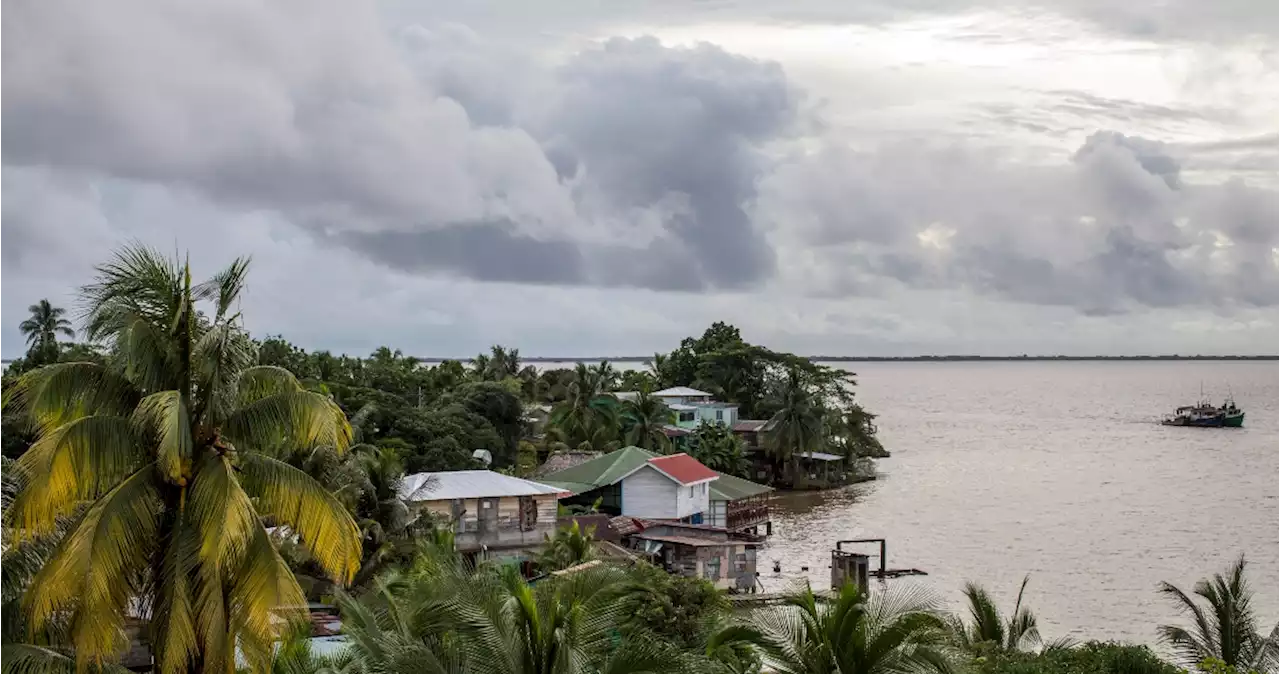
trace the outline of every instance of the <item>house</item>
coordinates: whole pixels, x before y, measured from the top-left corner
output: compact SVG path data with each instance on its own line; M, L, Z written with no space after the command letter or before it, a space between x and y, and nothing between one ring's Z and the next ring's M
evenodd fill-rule
M660 400L675 414L676 423L668 428L676 432L668 432L668 437L680 437L679 431L692 431L704 422L717 423L732 427L738 421L738 403L732 403L715 401L711 393L681 386L660 390L649 395ZM639 395L635 392L618 392L613 394L618 400L633 400Z
M622 512L636 517L680 520L700 524L710 509L709 483L719 479L719 475L689 455L681 453L650 458L619 478Z
M731 475L719 473L720 478L711 484L710 492L710 511L704 523L732 531L750 531L755 534L758 527L765 527L766 535L771 534L771 524L768 501L772 488Z
M571 493L563 501L569 504L590 505L599 499L599 510L612 515L680 519L694 519L686 515L648 515L645 482L654 483L654 494L665 494L678 513L680 508L673 498L675 486L669 477L664 484L651 472L641 472L640 468L657 459L656 472L661 476L663 466L674 472L673 464L687 465L691 463L716 475L717 479L707 482L706 505L701 519L703 523L740 531L764 526L768 532L771 528L768 506L768 496L772 488L711 470L686 455L663 456L635 447L628 447L581 462L559 471L542 475L540 481ZM639 478L630 483L631 491L624 491L623 479L628 477ZM690 499L686 485L682 485L686 499ZM701 506L701 493L694 494ZM675 461L665 461L679 456L686 457Z
M623 517L614 518L614 528L623 533L624 541L630 548L648 556L670 573L683 576L704 578L720 588L741 591L754 591L757 585L757 553L762 541L757 537L720 528L687 523Z
M556 532L558 497L569 494L564 489L485 470L407 474L403 479L399 496L410 509L411 517L428 516L451 527L454 533L456 550L468 555L477 555L487 559L500 558L523 560L543 544L545 537Z

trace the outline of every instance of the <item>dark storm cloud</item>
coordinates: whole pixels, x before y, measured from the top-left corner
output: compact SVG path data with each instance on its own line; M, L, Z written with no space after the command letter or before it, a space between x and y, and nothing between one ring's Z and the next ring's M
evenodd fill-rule
M689 290L749 287L773 276L774 254L747 214L763 164L756 148L785 134L796 115L797 98L780 67L705 45L690 49L666 48L653 39L611 40L550 69L483 40L466 26L408 27L392 42L364 4L189 4L150 13L142 2L84 8L54 1L16 4L4 23L4 161L9 166L46 165L163 184L196 192L232 207L276 211L305 227L320 222L325 239L401 268L445 271L481 280L617 285ZM118 31L136 12L144 16L145 30ZM660 250L663 260L624 254L628 248Z
M539 241L517 234L513 225L509 223L471 223L415 232L389 231L341 234L339 243L361 252L371 258L407 272L444 271L471 278L482 278L493 281L544 284L580 284L586 280L583 258L576 246L565 242Z

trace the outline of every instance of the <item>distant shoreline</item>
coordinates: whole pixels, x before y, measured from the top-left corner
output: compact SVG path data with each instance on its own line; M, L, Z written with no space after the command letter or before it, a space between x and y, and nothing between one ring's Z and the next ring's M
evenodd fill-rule
M1032 356L1028 355L1014 356L988 356L966 355L883 357L867 356L831 356L818 355L804 357L813 362L1032 362L1059 361L1279 361L1279 355L1201 355L1185 356L1181 355L1121 356ZM605 360L612 362L644 363L652 360L652 356L538 357L533 356L522 356L521 361L529 363L572 362L586 362L593 363ZM471 358L414 357L420 363L439 363L451 360L470 362ZM14 359L1 359L0 364L7 365Z
M1170 355L1140 356L986 356L964 355L886 357L862 356L834 356L817 355L804 357L813 362L955 362L1010 361L1014 362L1049 361L1260 361L1278 361L1280 357L1275 355L1251 355L1241 356L1219 355L1198 355L1192 356ZM590 357L545 357L521 356L521 361L531 363L566 362L580 362L595 363L604 360L612 362L644 363L652 360L652 356ZM472 359L426 358L419 357L418 361L426 363L437 363L449 360L468 361Z

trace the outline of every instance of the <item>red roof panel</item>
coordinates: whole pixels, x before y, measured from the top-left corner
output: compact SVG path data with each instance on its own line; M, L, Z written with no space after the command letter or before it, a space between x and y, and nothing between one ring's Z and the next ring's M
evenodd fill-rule
M718 478L718 474L687 454L681 453L672 455L657 457L649 459L648 463L667 475L684 485Z

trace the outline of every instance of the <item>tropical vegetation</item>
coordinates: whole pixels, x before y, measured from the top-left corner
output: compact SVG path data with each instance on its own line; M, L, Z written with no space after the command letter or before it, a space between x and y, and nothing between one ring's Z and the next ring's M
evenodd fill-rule
M734 327L719 323L641 369L619 372L606 362L560 370L530 368L516 350L497 346L467 363L449 360L431 367L386 346L364 358L305 351L279 336L252 339L237 308L251 265L242 259L198 283L188 262L130 246L99 267L94 281L82 289L78 330L61 308L39 302L22 328L31 348L3 376L3 532L0 589L0 658L4 672L117 671L124 652L144 643L160 672L352 672L747 672L1045 674L1177 674L1181 670L1142 646L1044 641L1021 589L1008 615L976 584L966 585L967 617L950 617L929 595L901 586L868 594L847 586L828 598L804 587L779 607L735 615L725 594L703 579L675 576L642 561L620 562L603 553L591 530L569 525L548 538L524 578L516 566L469 561L455 553L452 528L428 518L413 519L399 496L404 473L484 467L523 475L558 448L608 449L630 443L660 452L687 451L716 470L742 476L764 464L783 485L794 478L802 454L821 450L860 460L882 454L872 416L853 401L853 375L746 343ZM1276 632L1259 624L1242 560L1186 592L1166 583L1160 590L1189 620L1157 632L1180 666L1213 674L1276 674ZM723 425L706 424L674 442L663 431L673 414L652 392L675 384L693 386L740 405L743 417L769 422L770 433L756 455ZM305 607L310 600L340 605L346 650L336 656L315 652Z

